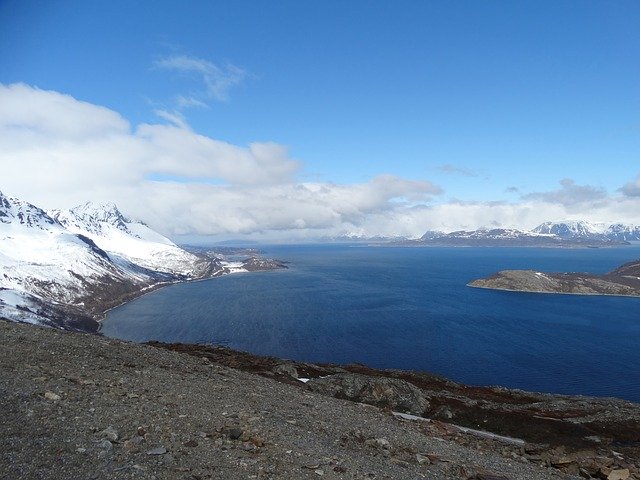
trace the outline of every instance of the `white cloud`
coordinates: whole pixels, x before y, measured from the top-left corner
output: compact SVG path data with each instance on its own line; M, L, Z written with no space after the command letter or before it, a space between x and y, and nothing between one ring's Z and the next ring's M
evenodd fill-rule
M172 124L178 127L185 129L190 129L186 120L185 116L181 113L177 111L170 111L159 109L154 110L154 112L157 116L166 120Z
M204 102L192 96L176 95L175 102L178 108L188 108L195 107L204 108L208 108L208 105Z
M273 143L256 143L240 146L214 139L188 129L183 117L165 111L156 113L170 121L170 125L144 124L133 126L116 112L54 91L45 91L22 84L0 85L0 190L45 207L69 207L88 200L115 201L124 211L168 235L249 235L282 240L344 234L421 236L428 229L455 230L494 226L531 228L547 220L572 219L623 221L640 223L640 198L628 195L610 196L600 189L565 180L558 191L531 194L517 203L495 202L465 202L431 203L443 190L427 181L409 180L386 174L358 184L337 184L325 182L300 182L301 164L290 157L286 147Z
M220 66L208 60L186 55L171 55L171 56L160 58L154 62L154 66L158 68L180 72L186 74L194 74L198 76L204 84L205 90L204 94L207 98L222 101L228 100L230 89L239 84L246 78L247 74L245 70L230 63ZM207 105L202 100L192 95L188 96L179 95L177 98L179 106L186 107Z
M469 177L478 177L479 173L473 170L463 167L457 166L450 164L445 164L437 167L439 172L447 174L464 176Z
M172 125L142 124L133 128L116 112L52 91L46 91L21 84L0 85L0 160L2 172L1 188L9 193L48 207L66 207L88 200L114 200L125 210L169 234L222 234L296 230L339 230L365 224L368 218L405 207L412 202L423 201L440 192L439 188L426 181L405 180L391 175L382 175L362 184L346 185L295 182L301 164L290 157L286 147L273 143L255 143L242 147L201 135L187 128L183 117L173 112L156 111L161 117L171 121Z
M567 206L574 206L580 204L591 203L601 201L607 197L607 192L602 188L589 185L577 185L573 179L565 178L560 181L561 187L557 190L546 192L536 192L527 194L522 198L529 199L538 199L550 203L558 203Z
M620 190L625 196L632 197L640 197L640 176L638 176L635 181L626 183Z

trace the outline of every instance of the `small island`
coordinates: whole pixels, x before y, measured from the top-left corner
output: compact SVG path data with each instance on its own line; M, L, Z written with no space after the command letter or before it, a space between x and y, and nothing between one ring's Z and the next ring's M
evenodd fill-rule
M532 270L505 270L494 274L489 277L472 281L467 285L472 287L501 290L525 292L592 295L633 296L640 296L640 260L635 260L619 267L614 270L603 275L598 275L586 273L545 273Z

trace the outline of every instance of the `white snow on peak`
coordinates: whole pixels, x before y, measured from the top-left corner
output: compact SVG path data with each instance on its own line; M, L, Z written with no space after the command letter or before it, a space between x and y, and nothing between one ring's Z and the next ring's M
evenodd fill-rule
M89 202L68 210L60 210L53 212L53 217L68 230L74 233L83 235L93 240L98 247L107 252L123 258L131 262L149 269L167 273L191 276L202 268L200 258L180 248L167 238L149 228L144 223L131 220L123 215L113 203L96 204Z
M599 222L591 222L579 220L565 220L567 221L547 222L540 225L533 230L533 232L554 234L563 238L583 238L604 237L613 240L626 240L635 241L640 240L640 227L630 224Z
M601 234L605 233L609 225L605 223L595 223L579 220L567 220L569 221L551 222L546 222L533 229L540 233L555 233L561 236L565 236L570 234L574 236Z
M222 267L202 258L181 249L168 239L141 223L126 218L113 203L97 204L88 203L70 210L47 212L27 202L0 193L0 316L19 321L55 325L47 321L46 306L62 306L82 307L84 299L90 299L106 285L120 285L127 291L142 291L149 286L177 278L192 278L221 273Z
M47 230L54 229L61 226L43 210L29 203L13 197L6 196L0 192L0 235L13 229L32 228L43 230Z

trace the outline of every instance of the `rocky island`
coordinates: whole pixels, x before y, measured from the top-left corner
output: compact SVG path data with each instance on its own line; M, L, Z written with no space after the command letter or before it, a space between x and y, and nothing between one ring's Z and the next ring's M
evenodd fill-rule
M502 290L528 292L591 295L640 296L640 259L623 265L616 269L603 275L598 275L586 273L545 273L532 270L507 270L501 271L489 277L472 281L468 285L472 287Z

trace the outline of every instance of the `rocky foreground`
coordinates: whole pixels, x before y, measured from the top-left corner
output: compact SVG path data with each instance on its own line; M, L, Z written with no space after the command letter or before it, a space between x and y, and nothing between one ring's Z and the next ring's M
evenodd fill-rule
M640 296L640 261L635 261L624 265L604 275L597 275L586 273L545 273L532 270L504 270L484 279L480 279L470 282L468 286L491 289L528 292L592 295Z
M222 348L181 345L139 345L103 338L0 321L0 407L3 414L0 424L0 479L107 479L144 478L169 479L243 478L456 479L542 479L595 478L616 479L639 478L640 405L614 400L547 396L489 388L467 387L429 375L392 371L374 371L361 366L340 367L311 365L249 355ZM516 435L520 438L504 438L453 425L458 423ZM419 418L426 413L449 422Z

